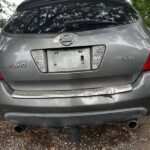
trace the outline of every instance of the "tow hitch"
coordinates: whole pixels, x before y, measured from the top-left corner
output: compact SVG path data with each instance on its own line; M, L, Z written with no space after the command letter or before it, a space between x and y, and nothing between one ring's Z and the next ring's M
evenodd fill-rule
M79 142L79 128L77 127L73 127L75 128L70 128L69 135L68 134L69 140L71 143L75 143L77 146Z

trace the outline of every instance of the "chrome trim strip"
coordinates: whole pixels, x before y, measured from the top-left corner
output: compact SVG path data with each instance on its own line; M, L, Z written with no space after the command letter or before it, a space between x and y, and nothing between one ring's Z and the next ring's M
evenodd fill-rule
M132 91L132 85L129 84L129 85L116 86L112 87L89 89L74 90L60 91L15 91L12 93L12 97L14 98L27 99L39 99L56 98L65 98L82 97L98 96L103 95L111 95L126 92Z

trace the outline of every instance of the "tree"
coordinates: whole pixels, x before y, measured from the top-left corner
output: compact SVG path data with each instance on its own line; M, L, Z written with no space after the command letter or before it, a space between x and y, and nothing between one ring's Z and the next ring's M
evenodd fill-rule
M3 26L8 18L10 17L16 8L16 6L14 3L10 2L6 1L8 0L0 0L0 28L3 27Z
M133 5L140 13L145 22L148 26L149 28L150 26L150 0L132 0L132 3Z

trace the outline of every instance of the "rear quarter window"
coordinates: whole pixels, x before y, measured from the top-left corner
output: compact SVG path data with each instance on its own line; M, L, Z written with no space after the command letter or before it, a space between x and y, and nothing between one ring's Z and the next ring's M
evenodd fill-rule
M69 29L68 30L72 32L78 31L91 30L101 28L108 28L108 27L124 25L129 24L134 22L139 18L134 10L128 3L110 0L99 0L93 1L87 0L81 0L79 1L67 1L63 2L59 1L60 2L43 3L39 1L39 5L38 3L31 3L33 4L28 3L27 5L23 7L20 6L21 9L18 9L13 16L9 21L5 27L4 30L9 33L16 34L36 34L59 33L63 32L66 27L65 24L68 21L74 20L72 21L78 20L76 21L84 20L88 21L93 20L100 22L115 22L115 24L95 25L84 24L73 27Z

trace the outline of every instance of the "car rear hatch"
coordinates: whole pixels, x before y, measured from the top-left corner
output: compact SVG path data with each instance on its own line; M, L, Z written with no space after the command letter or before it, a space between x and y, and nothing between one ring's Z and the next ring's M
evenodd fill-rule
M38 7L34 5L32 9L25 6L32 6L27 3L23 3L18 9L13 17L6 26L0 41L0 63L2 66L0 70L3 74L4 78L11 88L15 90L23 90L28 91L32 90L36 91L40 90L44 91L49 90L53 91L76 90L82 89L105 88L116 86L129 85L134 82L142 71L145 62L148 54L144 47L144 43L140 42L144 39L144 34L142 35L140 31L141 22L136 20L138 19L133 9L126 3L117 1L113 1L111 5L112 10L110 10L110 4L104 1L100 3L99 1L91 2L87 0L86 2L81 1L64 3L63 2L51 3L47 6L37 3ZM111 16L111 19L117 13L120 12L120 17L125 14L130 16L126 17L126 20L119 20L118 23L116 17L110 24L110 19L106 21L106 18ZM70 12L69 24L66 20L68 26L58 27L56 24L62 22L61 18L67 17ZM74 23L75 26L70 25L70 21L71 17L76 17L75 12L78 12L78 16ZM93 22L93 18L97 13L97 17L104 18L104 20ZM86 17L82 18L81 17L81 13L86 13ZM92 16L92 24L88 22ZM48 17L50 18L46 21L43 20ZM99 16L98 13L105 16ZM36 16L37 13L42 15ZM41 18L37 21L38 16ZM87 24L85 26L85 18ZM93 6L95 6L95 10L94 10ZM68 14L68 9L70 10Z

